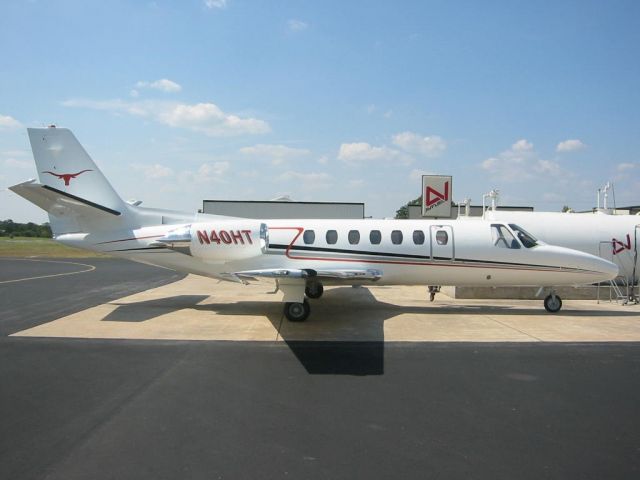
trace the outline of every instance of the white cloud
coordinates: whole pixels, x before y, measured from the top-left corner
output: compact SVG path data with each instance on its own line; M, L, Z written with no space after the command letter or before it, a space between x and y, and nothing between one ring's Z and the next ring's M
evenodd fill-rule
M529 142L525 139L520 139L513 144L511 148L514 152L524 152L533 151L533 144Z
M581 140L577 139L569 139L558 143L556 150L558 152L567 152L576 151L585 148L586 146Z
M29 150L6 150L8 151L4 151L0 152L0 156L1 155L5 157L24 157L31 158L31 151Z
M291 182L300 183L306 189L322 189L330 187L332 178L329 174L322 172L315 172L305 173L293 171L287 171L278 176L277 180L285 182Z
M411 171L409 175L409 179L413 182L417 181L421 181L423 175L435 175L433 174L435 173L420 169L415 169Z
M551 177L566 176L560 175L563 171L558 163L550 160L540 159L534 150L533 144L524 139L521 139L516 142L507 150L501 153L497 156L491 157L485 160L480 164L481 168L490 172L498 179L511 182L528 180L538 176Z
M348 182L348 187L353 188L359 188L365 185L365 181L362 179L353 179Z
M179 173L177 179L181 189L185 185L189 185L193 186L194 184L205 185L209 185L215 183L224 183L226 173L230 170L231 164L227 161L219 161L211 163L204 163L199 166L197 170L186 170Z
M392 140L395 145L408 152L429 157L436 157L443 153L446 148L446 143L440 136L427 136L423 137L415 133L407 131L394 135Z
M329 163L329 157L325 155L324 155L319 158L318 159L318 163L322 165L325 165Z
M310 173L305 173L293 171L288 171L281 174L278 178L285 181L296 180L301 180L306 182L327 181L332 177L328 174L323 172L321 173L312 172Z
M534 170L538 173L548 175L555 175L561 173L561 169L559 163L547 160L538 159L533 165Z
M617 165L617 170L623 172L621 171L626 171L634 169L637 165L634 163L622 163Z
M29 169L33 167L33 162L24 160L18 160L14 158L6 158L3 163L5 167L25 169Z
M230 163L226 161L221 161L210 164L203 164L199 167L198 172L198 176L205 181L207 181L213 178L217 179L221 177L228 171L230 167Z
M389 161L394 161L405 164L412 163L412 158L403 153L385 146L380 147L376 147L364 142L356 142L354 143L345 143L341 144L338 154L338 159L352 165L364 162Z
M141 172L148 179L155 180L170 177L174 175L173 169L159 164L132 164L131 167L135 170Z
M173 93L181 91L182 87L177 83L168 79L163 78L159 80L151 82L145 81L140 81L136 83L136 88L149 88L169 93Z
M281 165L286 161L295 158L311 154L309 150L305 149L293 148L283 145L261 144L249 147L244 147L239 150L241 154L268 160L274 165Z
M212 103L185 104L174 102L152 100L142 101L125 101L118 99L101 101L82 99L71 99L62 102L62 106L81 108L87 108L144 117L172 127L189 129L203 133L210 136L222 136L265 133L271 130L267 122L253 118L242 118L236 115L224 112L216 105Z
M226 8L227 4L227 0L204 0L204 3L207 8L212 9L216 8L218 9L222 9Z
M301 20L295 19L291 19L287 22L288 28L290 31L295 32L302 31L308 28L308 24L305 22Z
M18 121L12 117L7 115L1 115L0 113L0 129L5 128L9 129L10 128L21 128L22 124Z
M165 109L157 115L161 122L171 126L186 128L202 132L211 136L216 136L251 133L252 134L265 133L269 131L269 127L267 123L261 120L250 118L241 118L235 115L223 112L217 105L210 103L199 103L194 105L182 104L177 104Z

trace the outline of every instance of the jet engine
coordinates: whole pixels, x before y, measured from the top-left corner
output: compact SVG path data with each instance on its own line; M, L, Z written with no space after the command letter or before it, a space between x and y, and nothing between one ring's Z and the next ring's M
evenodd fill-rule
M183 226L171 231L164 237L160 238L157 242L170 249L207 261L222 262L246 259L261 255L266 249L268 245L268 229L266 224L251 220L223 220L225 221L192 224Z

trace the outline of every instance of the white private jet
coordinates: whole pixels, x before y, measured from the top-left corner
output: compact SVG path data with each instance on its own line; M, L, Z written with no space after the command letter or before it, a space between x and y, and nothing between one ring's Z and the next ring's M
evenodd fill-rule
M123 202L69 129L52 127L28 129L40 183L33 180L10 187L15 192L48 212L55 239L61 243L189 273L243 283L259 278L272 278L284 295L284 314L291 321L303 321L309 316L310 307L305 297L320 298L324 285L437 285L504 286L574 285L610 280L618 274L618 266L597 256L541 243L519 227L498 221L358 220L266 220L184 213L139 207ZM559 311L562 302L553 291L544 301L548 311Z

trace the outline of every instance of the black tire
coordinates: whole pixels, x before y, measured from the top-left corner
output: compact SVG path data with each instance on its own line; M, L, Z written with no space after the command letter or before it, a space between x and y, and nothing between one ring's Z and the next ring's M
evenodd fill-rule
M317 299L321 297L323 294L324 288L323 290L323 285L320 283L310 283L305 289L305 295L309 298L313 299Z
M544 306L547 312L552 313L557 313L562 307L562 301L560 297L556 295L550 295L545 298L544 302Z
M292 322L301 322L305 321L308 317L310 313L310 307L306 298L302 303L296 302L286 302L284 308L284 314L287 319Z

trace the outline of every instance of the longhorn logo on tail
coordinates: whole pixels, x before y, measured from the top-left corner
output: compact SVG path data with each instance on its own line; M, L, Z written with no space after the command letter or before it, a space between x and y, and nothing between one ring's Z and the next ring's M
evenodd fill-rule
M87 172L92 171L91 169L87 169L81 171L74 174L59 174L49 171L44 171L41 173L47 173L56 177L63 180L66 187L70 185L70 180L75 178L81 174Z

